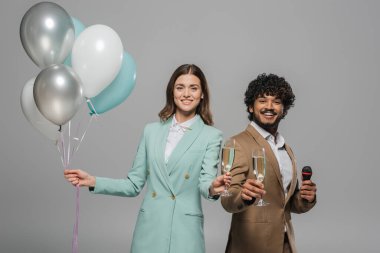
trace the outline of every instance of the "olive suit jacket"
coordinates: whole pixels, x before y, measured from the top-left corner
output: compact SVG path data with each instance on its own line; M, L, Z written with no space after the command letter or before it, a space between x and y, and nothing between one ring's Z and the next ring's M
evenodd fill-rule
M171 154L166 164L164 160L165 147L172 119L162 122L151 123L146 126L133 165L126 179L113 179L97 177L94 193L132 197L138 195L147 182L146 193L139 212L134 232L131 248L131 253L201 253L205 252L205 248L203 228L203 215L200 195L207 199L212 200L209 196L209 187L216 176L222 135L221 131L205 124L198 115L198 118L186 132Z
M229 190L233 196L222 198L222 205L226 211L233 213L226 251L228 253L282 253L285 231L288 235L290 247L293 253L296 253L295 241L293 228L291 220L291 212L299 213L308 212L315 204L315 200L312 204L301 198L298 186L296 167L294 155L289 146L285 144L285 148L291 159L292 163L292 178L286 198L283 186L282 179L278 162L267 140L261 136L252 125L248 125L247 129L233 137L235 140L235 156L231 170L232 182ZM264 181L265 191L264 200L270 204L263 207L254 206L242 200L241 195L242 186L247 178L255 178L253 171L252 155L252 151L264 146L266 153L266 173Z

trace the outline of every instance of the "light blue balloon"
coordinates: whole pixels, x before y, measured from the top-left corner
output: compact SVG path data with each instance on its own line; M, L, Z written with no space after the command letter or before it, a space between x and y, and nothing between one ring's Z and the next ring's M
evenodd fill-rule
M90 98L91 102L92 103L88 102L88 107L90 108L91 114L95 113L100 114L110 110L122 103L130 94L135 86L136 80L136 67L135 62L131 55L124 51L123 58L121 68L118 74L114 80L102 91L98 95L94 97ZM94 112L93 106L96 110Z
M86 28L83 24L82 22L77 19L73 17L71 17L71 19L74 25L75 37L75 39L78 38L79 34ZM72 66L71 59L71 51L70 53L66 59L65 58L64 64L71 67Z

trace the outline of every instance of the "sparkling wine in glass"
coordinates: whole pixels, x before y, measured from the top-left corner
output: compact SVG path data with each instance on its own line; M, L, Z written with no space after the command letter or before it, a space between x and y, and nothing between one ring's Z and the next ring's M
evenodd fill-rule
M265 148L264 150L263 146L252 152L253 166L255 176L258 181L263 182L265 177L266 169L266 163ZM270 203L265 202L262 197L255 205L258 206L265 206L269 204Z
M226 173L229 172L232 167L233 162L235 153L235 141L234 139L230 139L226 141L222 149L222 163L221 161L222 169L222 173ZM231 196L231 193L228 192L227 186L225 186L225 188L221 195L222 196L224 197Z

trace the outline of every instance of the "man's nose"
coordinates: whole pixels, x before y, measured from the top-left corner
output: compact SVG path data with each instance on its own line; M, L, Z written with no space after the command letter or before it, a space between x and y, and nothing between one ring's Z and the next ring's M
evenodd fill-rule
M268 109L273 109L273 103L271 101L267 101L266 105L264 106Z

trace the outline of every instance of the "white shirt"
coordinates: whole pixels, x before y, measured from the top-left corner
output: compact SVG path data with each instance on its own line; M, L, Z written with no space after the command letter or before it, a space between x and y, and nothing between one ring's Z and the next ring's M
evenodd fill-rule
M286 198L288 191L288 187L292 179L292 162L285 148L285 140L282 135L281 136L278 132L275 137L268 132L252 121L251 124L260 134L264 138L267 140L270 145L272 150L276 157L280 168L280 172L282 176L283 188L284 188L285 196Z
M175 115L174 114L172 118L172 122L167 139L165 150L165 162L167 163L172 152L175 148L184 135L186 131L191 130L190 126L199 118L199 115L196 115L192 118L191 119L181 123L178 123L175 117Z

